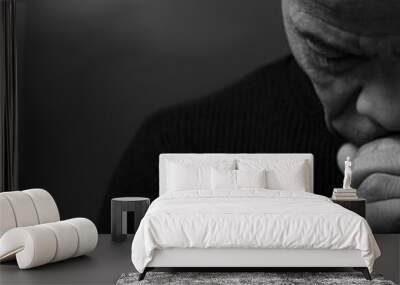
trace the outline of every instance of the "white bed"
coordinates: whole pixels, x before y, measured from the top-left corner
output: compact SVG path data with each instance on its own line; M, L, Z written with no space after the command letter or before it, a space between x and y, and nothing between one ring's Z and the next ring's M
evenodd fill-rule
M361 269L367 279L372 270L374 261L381 254L368 225L363 218L333 203L325 197L313 194L313 156L309 154L161 154L159 162L160 197L153 202L141 223L132 243L132 261L138 271L142 273L139 279L143 279L147 270L157 267L240 267L351 267ZM304 179L295 176L285 177L286 173L277 173L283 185L291 185L292 190L271 190L247 188L214 192L201 189L191 189L187 191L170 191L168 167L170 161L193 162L203 164L225 161L233 161L236 170L242 161L244 166L254 166L261 161L276 164L283 162L304 162Z

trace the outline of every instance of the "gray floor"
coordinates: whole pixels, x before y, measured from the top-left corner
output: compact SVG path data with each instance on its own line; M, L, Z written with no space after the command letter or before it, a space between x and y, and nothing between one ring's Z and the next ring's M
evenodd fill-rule
M109 235L100 235L97 249L88 256L85 256L28 270L19 270L15 262L4 263L0 265L0 284L95 284L114 284L122 273L135 271L130 259L130 250L132 235L126 241L119 243L112 242ZM393 281L396 283L400 283L400 235L377 235L376 238L381 249L383 256L376 261L375 272L383 274L385 278Z
M87 256L83 256L72 259L27 270L19 270L15 262L4 263L0 265L0 284L87 284L115 284L122 273L135 270L130 259L130 248L133 236L129 237L126 241L119 243L112 242L109 235L100 235L98 245L95 251Z
M375 237L381 251L381 257L376 260L374 268L374 271L384 275L385 279L391 280L397 284L400 284L400 234L379 234L374 236Z

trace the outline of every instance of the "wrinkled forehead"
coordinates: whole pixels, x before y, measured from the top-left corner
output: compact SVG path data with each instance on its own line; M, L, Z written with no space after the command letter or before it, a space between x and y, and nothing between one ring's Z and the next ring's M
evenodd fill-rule
M283 0L283 7L289 15L290 19L299 32L305 34L309 33L321 39L330 44L344 47L355 54L360 54L385 56L394 55L397 57L400 55L400 0Z
M400 0L291 0L289 5L294 5L296 9L316 18L318 18L329 24L350 32L365 36L373 36L400 35Z

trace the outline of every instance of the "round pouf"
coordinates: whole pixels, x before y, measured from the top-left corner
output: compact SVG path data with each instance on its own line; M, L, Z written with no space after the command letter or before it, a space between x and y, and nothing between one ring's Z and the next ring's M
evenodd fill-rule
M134 232L136 232L141 220L146 212L150 204L150 199L143 197L120 197L118 198L113 198L111 201L111 233L113 241L122 241L126 239L127 235L127 212L134 212Z

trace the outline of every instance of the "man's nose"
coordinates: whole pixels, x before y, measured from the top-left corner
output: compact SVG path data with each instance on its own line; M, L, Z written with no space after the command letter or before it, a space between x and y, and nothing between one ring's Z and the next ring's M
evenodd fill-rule
M400 70L398 76L391 76L383 77L381 76L371 79L364 83L356 102L356 110L359 114L367 117L376 122L389 131L400 131Z

